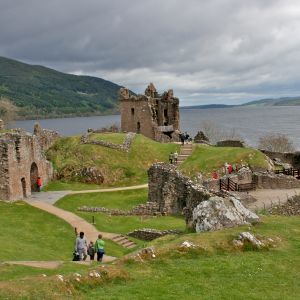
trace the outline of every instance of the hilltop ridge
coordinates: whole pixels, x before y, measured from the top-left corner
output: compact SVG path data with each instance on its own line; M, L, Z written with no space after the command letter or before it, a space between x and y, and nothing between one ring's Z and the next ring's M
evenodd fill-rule
M56 117L75 116L96 115L112 114L118 112L118 92L121 86L109 81L100 78L88 76L81 76L63 73L43 66L28 64L0 56L0 97L8 98L20 109L19 114L19 118Z

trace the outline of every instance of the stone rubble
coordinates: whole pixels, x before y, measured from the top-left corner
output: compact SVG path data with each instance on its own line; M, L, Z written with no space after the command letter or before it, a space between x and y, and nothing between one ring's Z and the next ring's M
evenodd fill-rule
M193 221L196 232L201 232L205 231L218 230L222 229L246 224L255 223L259 221L259 217L255 214L244 207L239 201L239 200L233 197L227 198L222 198L217 196L213 196L207 200L202 202L194 209L193 214Z
M249 243L253 245L255 247L259 249L260 249L265 246L264 243L254 236L252 233L248 232L241 232L238 237L237 239L233 240L233 245L239 248L243 247L246 244L244 243Z
M178 234L181 232L177 230L159 230L147 228L142 228L144 229L140 229L134 230L134 231L127 234L129 236L139 239L147 241L151 241L155 239L166 235L173 234Z

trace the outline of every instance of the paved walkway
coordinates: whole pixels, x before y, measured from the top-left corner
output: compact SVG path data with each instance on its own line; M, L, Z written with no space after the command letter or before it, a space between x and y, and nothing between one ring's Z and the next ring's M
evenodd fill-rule
M257 201L249 204L248 208L252 210L258 210L266 208L266 209L271 207L273 205L283 204L287 202L287 199L297 194L300 194L300 188L296 188L298 189L265 189L261 190L249 191L249 194L254 197Z

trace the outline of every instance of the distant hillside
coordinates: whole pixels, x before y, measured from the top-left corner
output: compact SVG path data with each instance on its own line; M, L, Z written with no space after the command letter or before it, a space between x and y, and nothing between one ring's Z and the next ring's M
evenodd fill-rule
M208 104L206 105L201 105L187 106L179 107L182 109L205 109L222 108L230 108L236 106L234 105L218 104Z
M257 106L299 106L300 104L300 96L298 97L285 97L274 99L275 98L257 100L238 105L215 104L202 105L186 106L180 108L182 109L205 109L222 108L226 108L250 106L256 107Z
M0 97L4 97L8 98L20 108L19 116L23 118L50 117L69 116L110 114L118 112L118 104L117 99L120 86L111 82L95 77L70 75L41 66L36 66L23 63L10 59L0 57Z
M300 98L299 96L297 97L285 97L279 98L273 99L275 98L265 99L254 101L248 102L242 105L243 106L296 106L300 105Z

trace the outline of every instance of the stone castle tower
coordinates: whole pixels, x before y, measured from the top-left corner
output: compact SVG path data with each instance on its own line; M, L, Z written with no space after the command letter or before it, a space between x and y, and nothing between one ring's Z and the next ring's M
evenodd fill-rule
M120 99L121 121L121 130L127 132L133 132L140 133L150 138L161 142L178 141L178 136L180 131L179 124L179 99L173 96L173 90L169 90L160 95L152 83L150 83L146 90L144 95L130 95L129 90L125 88L120 88Z

